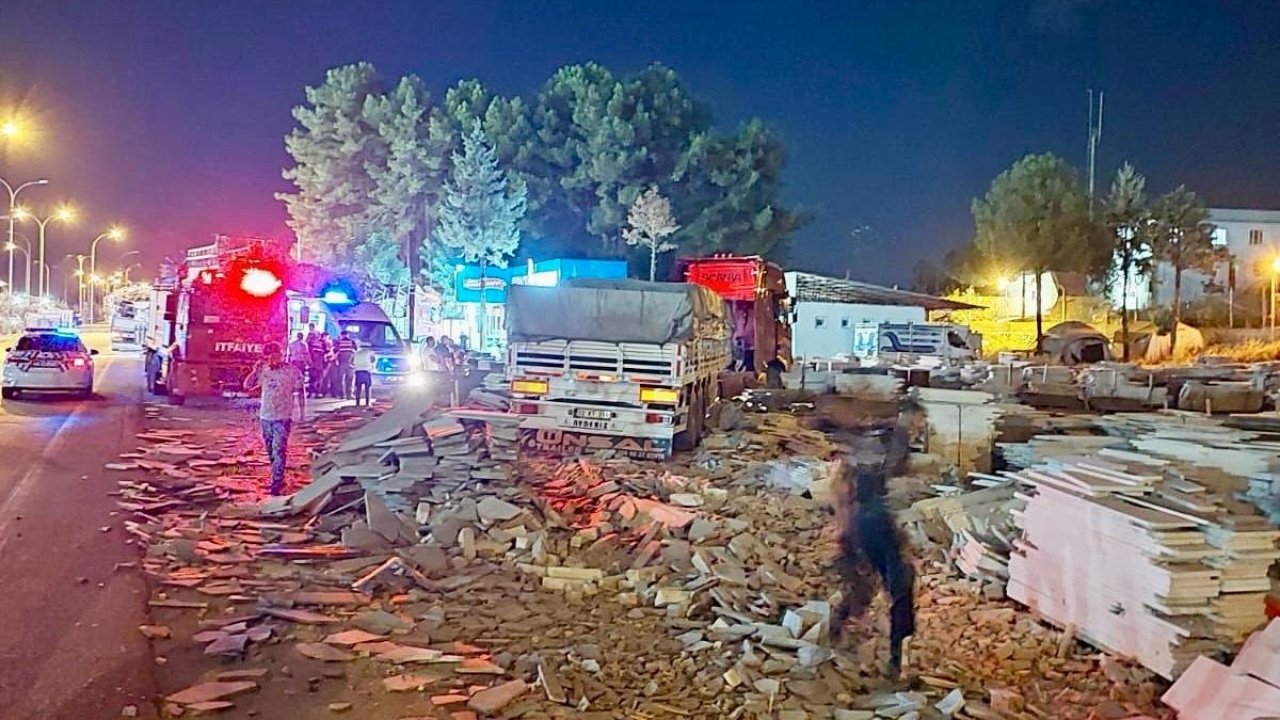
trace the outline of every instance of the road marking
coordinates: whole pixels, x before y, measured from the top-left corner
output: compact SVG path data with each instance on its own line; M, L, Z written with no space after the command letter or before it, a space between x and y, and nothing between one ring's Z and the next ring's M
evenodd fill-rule
M11 529L18 516L18 510L36 486L33 482L62 449L60 441L65 439L65 431L76 425L71 421L84 412L104 405L89 399L79 402L74 410L65 417L50 439L45 449L39 457L15 484L9 495L0 506L0 556L11 537ZM112 358L107 362L103 372L104 377L116 360Z

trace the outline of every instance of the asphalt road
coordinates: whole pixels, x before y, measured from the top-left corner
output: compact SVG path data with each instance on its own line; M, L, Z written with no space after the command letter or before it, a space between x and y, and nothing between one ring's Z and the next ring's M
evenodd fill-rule
M0 718L54 720L120 717L125 705L136 705L141 718L154 716L151 650L136 626L145 623L147 594L139 572L116 568L117 563L136 563L140 557L120 528L112 496L115 480L102 466L121 452L138 446L134 435L141 429L143 392L140 356L110 352L105 332L85 331L86 343L102 352L95 361L97 396L91 400L25 399L0 401Z

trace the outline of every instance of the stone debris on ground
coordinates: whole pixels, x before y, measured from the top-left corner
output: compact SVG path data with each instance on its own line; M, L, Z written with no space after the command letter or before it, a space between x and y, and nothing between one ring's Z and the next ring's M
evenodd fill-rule
M880 600L839 646L828 640L840 583L830 568L833 535L829 507L834 443L790 413L734 414L695 451L660 464L601 455L572 459L516 459L517 433L512 417L489 409L429 410L399 405L377 416L340 409L295 430L290 465L310 467L307 477L290 476L291 496L269 499L260 493L265 470L252 428L227 427L207 434L192 429L152 428L139 437L146 445L120 459L118 498L127 532L146 552L142 566L152 583L154 622L174 629L161 649L174 655L182 644L204 648L222 672L269 665L271 673L215 682L238 688L226 695L174 694L166 699L175 706L212 702L252 703L308 667L319 687L337 677L362 689L352 697L324 695L333 705L368 717L645 718L1089 717L1098 707L1157 716L1161 681L1139 669L1118 664L1004 600L987 579L957 579L942 549L929 549L919 564L918 627L906 659L915 690L887 678L887 609ZM980 521L966 519L972 538L1014 540L994 521ZM1004 587L1008 567L988 568L976 559ZM383 704L381 712L361 700L371 693Z

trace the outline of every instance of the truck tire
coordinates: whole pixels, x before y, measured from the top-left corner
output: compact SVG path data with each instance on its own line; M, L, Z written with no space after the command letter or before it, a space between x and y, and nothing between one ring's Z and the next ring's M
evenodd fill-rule
M705 394L700 386L696 385L689 390L691 395L689 399L685 430L676 434L673 440L674 448L681 451L690 451L696 448L700 440L705 417L705 409L704 398Z
M0 398L7 399L14 399L17 393L16 389L12 388L4 388L0 390Z

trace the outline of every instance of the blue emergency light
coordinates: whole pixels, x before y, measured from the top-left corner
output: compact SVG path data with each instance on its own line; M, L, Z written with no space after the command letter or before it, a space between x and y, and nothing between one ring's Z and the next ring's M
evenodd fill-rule
M351 304L352 300L348 294L344 291L335 289L331 289L324 292L322 299L326 304Z

